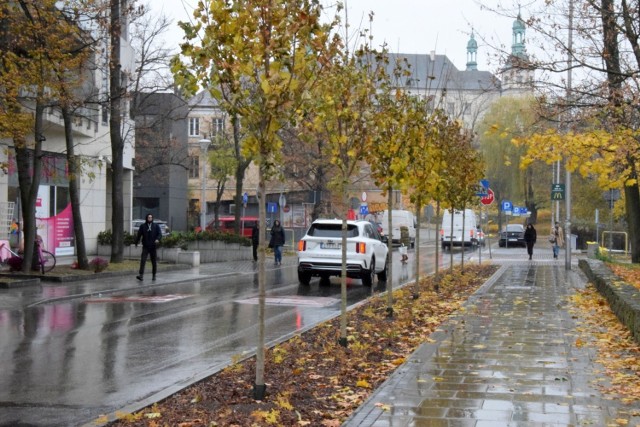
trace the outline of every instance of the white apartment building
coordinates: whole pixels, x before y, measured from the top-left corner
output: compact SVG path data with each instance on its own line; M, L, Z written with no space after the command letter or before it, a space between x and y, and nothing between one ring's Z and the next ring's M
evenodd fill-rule
M95 102L75 111L72 131L75 144L75 154L83 158L82 173L79 182L82 218L88 254L97 253L97 233L111 228L111 146L109 130L109 106L104 100L108 99L109 88L108 57L103 52L103 56L94 58L97 66L91 70L92 77L83 89L94 94L94 100L103 100L99 108ZM37 233L43 237L46 249L58 255L75 255L75 242L69 194L69 178L67 168L64 126L60 110L54 106L46 109L44 116L42 172L36 208ZM1 139L0 162L8 166L0 174L0 240L11 240L12 246L17 243L18 235L9 233L9 224L21 221L21 205L13 143L12 139ZM124 193L125 231L131 219L134 146L134 124L129 118L129 100L122 102L122 132L125 142L123 159L124 169ZM134 54L126 30L121 33L121 61L124 76L134 69ZM26 109L33 109L33 103L26 99L22 102ZM27 136L27 143L33 146L35 135Z

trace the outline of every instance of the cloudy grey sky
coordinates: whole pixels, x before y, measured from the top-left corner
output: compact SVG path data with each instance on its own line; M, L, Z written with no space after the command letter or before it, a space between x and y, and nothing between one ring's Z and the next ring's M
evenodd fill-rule
M502 16L489 10L499 6L510 15L517 15L517 8L511 0L482 0L483 8L477 0L344 0L348 8L348 18L353 32L360 27L369 28L368 17L370 11L374 12L374 20L371 28L374 36L374 46L386 42L391 52L426 54L433 50L440 54L446 54L454 63L458 69L464 69L466 62L466 46L473 28L479 47L477 59L479 69L493 71L499 66L492 57L500 47L509 51L511 47L513 18ZM174 21L171 32L166 37L167 43L177 46L183 34L175 24L178 20L188 20L196 0L154 0L150 3L155 13L162 12ZM331 0L323 0L322 3L327 7L335 2ZM335 13L335 9L329 9L330 17ZM526 20L526 11L522 16Z

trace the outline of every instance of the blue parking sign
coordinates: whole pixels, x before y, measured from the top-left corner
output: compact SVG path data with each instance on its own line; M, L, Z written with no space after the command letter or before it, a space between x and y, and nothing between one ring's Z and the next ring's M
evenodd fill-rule
M513 206L510 200L503 200L501 204L501 210L507 212L509 212L513 210Z

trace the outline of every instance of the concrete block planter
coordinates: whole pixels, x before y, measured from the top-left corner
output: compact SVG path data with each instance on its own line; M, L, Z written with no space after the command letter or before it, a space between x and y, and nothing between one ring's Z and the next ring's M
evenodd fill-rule
M250 246L245 246L235 243L227 243L219 241L194 241L188 243L187 251L179 248L158 248L158 259L161 261L185 264L196 266L207 263L221 262L243 260L252 260L252 251ZM124 247L123 254L125 258L140 258L142 249L140 245L136 247L132 245ZM97 255L103 257L110 257L111 253L111 246L99 245Z
M580 259L579 264L580 268L594 285L601 295L603 295L607 300L611 309L622 323L630 330L636 342L640 343L640 291L617 276L599 260L587 259Z

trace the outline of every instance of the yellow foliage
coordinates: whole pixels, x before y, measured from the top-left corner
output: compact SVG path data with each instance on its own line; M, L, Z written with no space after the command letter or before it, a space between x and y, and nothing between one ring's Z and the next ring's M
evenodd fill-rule
M363 379L357 380L356 387L367 388L371 388L371 384L365 380Z

